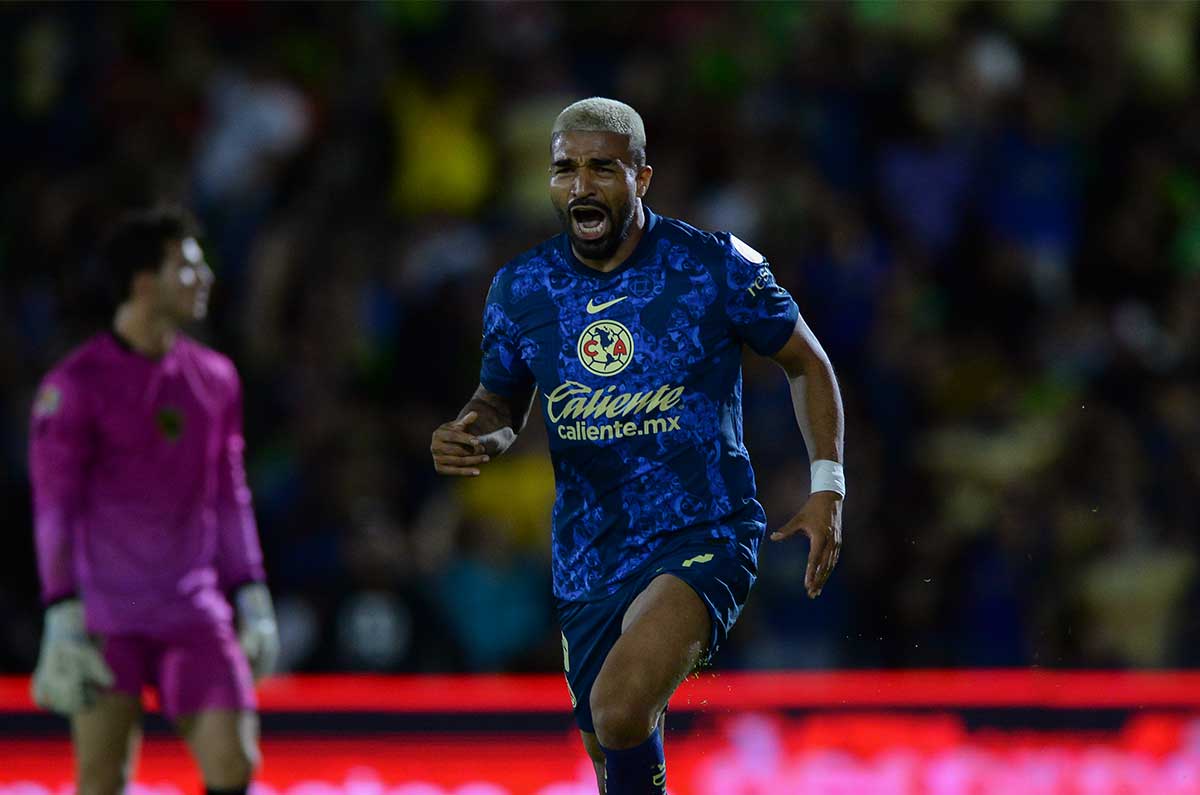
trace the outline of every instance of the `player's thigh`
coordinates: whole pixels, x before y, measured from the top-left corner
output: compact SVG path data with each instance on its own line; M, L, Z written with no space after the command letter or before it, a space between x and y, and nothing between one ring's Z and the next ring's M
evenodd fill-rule
M260 759L258 744L259 730L258 718L254 712L242 710L210 710L177 718L176 725L201 771L206 787L216 789L236 789L247 785Z
M256 702L253 675L230 624L192 626L164 641L164 649L158 660L156 677L165 716L174 721L185 715L197 715L203 712L218 711L239 712L256 710Z
M621 636L606 657L592 690L591 705L601 743L617 723L620 735L640 734L642 723L648 735L674 690L697 665L706 653L711 635L712 621L707 607L692 587L673 575L664 574L655 578L630 605L623 620Z
M119 795L132 776L141 736L141 707L138 699L126 693L107 692L99 695L93 707L72 716L70 722L76 761L78 795Z

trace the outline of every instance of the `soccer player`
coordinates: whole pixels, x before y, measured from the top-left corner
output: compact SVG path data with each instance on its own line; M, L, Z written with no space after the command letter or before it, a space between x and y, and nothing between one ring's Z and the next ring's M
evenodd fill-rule
M38 705L70 716L79 795L116 795L122 791L134 765L140 734L142 687L156 687L164 715L174 722L198 764L209 794L245 793L258 756L253 678L268 673L278 652L278 637L244 470L240 382L231 361L181 333L180 325L205 317L213 276L182 210L160 210L124 216L102 252L120 301L110 331L97 335L70 354L43 379L33 407L30 450L39 573L46 610L42 646L31 688ZM237 632L228 596L236 604Z
M805 581L808 596L817 597L837 562L841 541L843 413L832 367L789 294L775 282L764 256L732 234L703 232L681 221L656 215L643 202L654 173L646 161L644 123L633 108L613 100L594 98L572 104L556 118L551 137L550 195L565 231L504 265L492 283L484 315L481 384L458 417L435 430L430 450L438 473L472 477L514 442L537 395L546 422L557 487L552 536L553 578L569 690L576 718L603 794L664 793L663 717L669 698L684 677L711 658L736 620L756 577L758 548L767 528L741 429L741 359L743 344L781 365L790 381L795 413L810 456L812 491L800 512L770 536L776 542L802 532L811 542Z

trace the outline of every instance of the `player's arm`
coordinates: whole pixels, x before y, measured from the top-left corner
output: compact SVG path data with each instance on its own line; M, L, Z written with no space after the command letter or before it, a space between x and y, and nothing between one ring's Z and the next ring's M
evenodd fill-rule
M819 595L838 560L841 546L841 510L846 488L842 471L844 433L844 413L834 370L826 354L802 317L798 316L792 333L781 349L771 357L784 369L790 384L794 412L808 451L811 464L811 494L803 509L785 525L770 535L772 540L780 541L800 531L809 536L811 547L805 581L806 589L811 598Z
M810 496L799 513L770 536L778 542L800 532L810 537L810 550L804 585L810 597L818 596L837 561L841 545L841 502L845 492L842 464L844 418L836 379L827 355L799 313L798 307L788 292L777 283L763 255L732 235L725 275L727 288L726 312L739 337L756 352L780 363L789 378L796 417L811 460L812 486Z
M259 536L245 470L241 388L235 373L234 396L226 410L221 429L221 452L217 465L217 500L218 548L216 564L220 586L230 597L236 609L239 641L256 678L266 676L273 670L279 651L278 631L270 593L267 587Z
M834 371L831 362L803 318L797 318L795 329L783 347L772 357L786 372L791 388L795 412L811 461L824 460L842 464L844 428L843 407Z
M29 453L38 569L46 612L41 648L32 683L33 700L42 707L69 715L85 708L93 702L98 690L112 685L114 677L86 631L84 611L76 579L74 538L86 495L86 481L94 450L94 429L84 393L68 377L50 378L41 385L33 408Z
M513 443L527 421L536 387L535 378L523 356L520 328L511 316L508 300L508 275L503 268L494 280L488 295L483 319L482 356L479 387L455 420L441 425L434 431L430 449L436 472L446 475L474 477L480 474L480 467L506 451Z
M519 390L508 396L493 392L481 384L455 420L439 426L432 435L431 452L436 470L439 474L462 476L477 476L480 472L479 467L505 452L513 443L526 424L532 405L534 390L530 388Z
M43 382L36 397L32 415L29 454L38 568L42 589L42 600L48 605L78 596L74 559L74 532L82 507L86 486L85 479L92 452L92 428L83 392L74 388L67 378L59 378Z

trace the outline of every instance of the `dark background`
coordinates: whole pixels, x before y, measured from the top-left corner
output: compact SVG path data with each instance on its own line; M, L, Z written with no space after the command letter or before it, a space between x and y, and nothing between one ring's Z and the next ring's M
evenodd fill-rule
M766 254L835 362L847 408L847 500L843 560L819 602L803 598L804 542L764 547L761 581L719 662L720 667L949 666L1176 667L1200 663L1197 487L1200 482L1200 106L1197 89L1197 3L902 3L879 1L832 4L260 4L240 2L0 5L0 671L31 670L40 626L25 456L29 402L40 375L105 322L94 244L121 210L167 199L186 203L204 220L206 252L220 279L209 321L195 333L235 357L245 381L249 470L290 670L556 670L562 662L549 594L548 524L553 485L538 417L515 452L470 484L436 478L426 453L432 428L455 415L476 384L481 309L491 275L503 261L557 231L547 195L548 130L558 109L594 93L627 100L644 115L655 176L647 203L658 212L735 233ZM770 522L782 524L807 495L807 461L782 374L767 361L746 360L746 433Z

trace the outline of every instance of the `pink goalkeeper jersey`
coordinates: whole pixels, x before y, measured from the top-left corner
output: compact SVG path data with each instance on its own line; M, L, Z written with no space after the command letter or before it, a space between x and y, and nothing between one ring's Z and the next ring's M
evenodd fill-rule
M179 333L167 355L157 361L128 349L110 332L92 338L53 369L42 382L33 409L30 450L38 560L43 598L47 603L77 593L84 601L88 630L103 634L159 634L203 623L230 621L232 611L223 593L242 583L264 578L260 548L244 471L240 384L234 365L224 356Z

